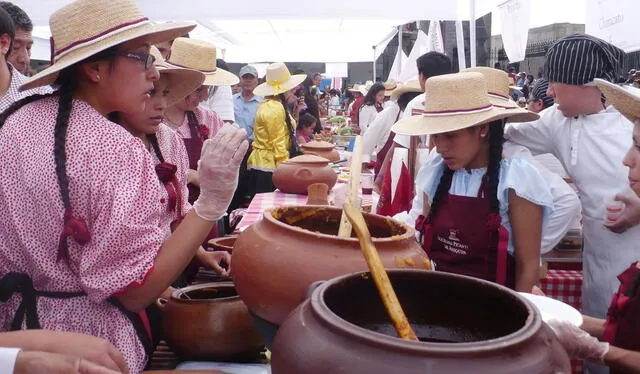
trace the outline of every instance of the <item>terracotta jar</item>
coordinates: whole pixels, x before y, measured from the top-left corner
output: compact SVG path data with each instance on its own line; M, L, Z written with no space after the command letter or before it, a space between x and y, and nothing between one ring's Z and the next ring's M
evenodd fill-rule
M272 179L276 188L285 193L303 194L307 194L307 187L315 183L322 183L329 186L329 190L334 186L337 180L337 175L335 171L328 166L329 162L326 158L313 155L302 155L290 159L279 164L274 172Z
M542 320L540 315L533 305L513 291L492 283L468 277L438 271L390 270L389 275L402 306L413 328L421 341L415 342L398 338L380 299L369 273L356 273L336 278L321 284L311 292L311 296L291 314L278 331L272 351L272 373L277 374L312 374L329 373L374 374L472 373L476 374L535 373L540 374L571 373L569 358L552 331Z
M306 154L316 155L327 159L332 162L340 161L340 155L336 149L335 151L335 145L329 142L323 141L318 141L314 140L300 145L300 148L303 153Z
M207 242L208 246L215 251L225 251L232 254L233 247L236 240L238 236L233 236L228 236L216 238L212 239Z
M250 360L256 359L264 346L260 336L253 326L253 321L246 306L240 298L232 282L221 282L219 283L207 283L179 289L173 292L169 300L159 299L157 303L163 313L163 328L165 340L173 352L183 360L215 360L219 361Z
M253 314L275 325L279 325L303 299L309 285L319 280L326 280L344 274L368 269L355 234L350 238L342 238L337 236L342 209L325 206L292 206L271 209L263 212L263 218L239 235L234 246L232 273L238 292ZM430 269L430 263L426 255L417 242L412 228L386 217L369 214L363 214L384 265L388 268L403 268Z

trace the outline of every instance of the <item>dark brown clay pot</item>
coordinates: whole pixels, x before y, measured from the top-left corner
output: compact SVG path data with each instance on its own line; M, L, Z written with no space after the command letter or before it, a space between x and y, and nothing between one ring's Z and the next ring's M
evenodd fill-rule
M368 269L356 237L342 238L337 236L342 209L324 206L294 206L275 208L264 212L263 218L241 233L234 246L232 273L238 292L251 311L268 322L279 325L303 299L309 285L319 280L326 280L341 275ZM425 253L417 243L412 228L386 217L369 214L363 214L372 234L375 245L386 268L403 268L430 269L430 264Z
M339 152L335 149L335 145L331 143L324 141L312 141L300 145L301 151L305 154L311 155L315 155L327 159L332 162L340 161L340 156Z
M236 240L238 236L233 236L229 236L216 238L212 239L207 242L208 246L215 251L225 251L232 254L233 247Z
M279 328L272 351L272 373L277 374L318 374L322 373L381 374L467 373L482 374L509 373L529 373L546 374L571 372L569 359L550 328L544 323L534 306L511 290L492 283L468 277L436 271L390 270L389 275L402 306L421 342L408 341L398 338L368 273L356 273L332 279L317 286L308 300L301 304Z
M274 172L272 179L276 188L285 193L303 194L307 194L307 187L316 183L322 183L328 185L330 190L334 186L337 180L337 175L335 171L328 166L329 161L325 158L313 155L301 155L288 160L279 164Z
M159 299L157 303L163 313L163 327L165 339L171 350L183 360L216 360L220 361L247 360L255 359L264 347L259 334L253 327L253 321L246 306L240 298L232 282L221 282L219 283L209 283L186 287L175 291L169 300Z

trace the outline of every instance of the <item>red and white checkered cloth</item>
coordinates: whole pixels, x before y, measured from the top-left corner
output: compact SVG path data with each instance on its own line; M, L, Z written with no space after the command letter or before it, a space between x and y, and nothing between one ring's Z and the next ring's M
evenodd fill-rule
M254 223L260 219L264 211L271 208L276 207L294 205L306 205L307 197L306 195L291 194L284 193L277 190L275 192L269 193L256 194L246 211L242 219L236 227L235 231L241 231ZM362 204L372 204L375 195L362 195ZM331 194L328 199L332 200Z
M553 269L547 271L547 277L540 280L541 289L547 296L563 302L570 305L579 310L581 310L582 305L581 296L582 279L583 279L582 271L570 270L561 270ZM579 360L572 360L572 374L579 374L583 373L583 362Z

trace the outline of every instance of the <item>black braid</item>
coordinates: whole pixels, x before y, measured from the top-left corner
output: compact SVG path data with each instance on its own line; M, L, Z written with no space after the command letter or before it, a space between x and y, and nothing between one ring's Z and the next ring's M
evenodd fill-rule
M63 85L60 89L60 97L54 132L54 156L56 168L56 172L60 191L65 209L71 208L69 193L69 184L68 177L66 173L66 137L69 119L71 114L72 108L73 91L69 85Z
M0 114L0 128L2 128L9 116L10 116L24 106L35 101L46 98L51 97L58 94L58 92L52 92L54 93L42 94L36 94L28 96L22 99L15 102L8 108Z
M155 134L151 134L147 135L147 138L154 150L157 157L161 163L165 162L160 148L156 134L154 133Z
M285 120L288 128L291 134L295 134L293 125L292 125L289 111L286 98L284 94L279 94L278 97L285 110Z
M446 195L448 193L447 186L449 186L453 176L454 171L445 165L443 165L444 169L443 173L441 177L437 188L432 200L428 217L427 217L430 222L435 216L437 211L442 200Z
M489 128L489 161L486 176L488 179L488 187L491 211L494 213L499 214L499 203L497 193L499 181L500 167L502 158L504 138L503 136L504 130L503 120L492 121Z

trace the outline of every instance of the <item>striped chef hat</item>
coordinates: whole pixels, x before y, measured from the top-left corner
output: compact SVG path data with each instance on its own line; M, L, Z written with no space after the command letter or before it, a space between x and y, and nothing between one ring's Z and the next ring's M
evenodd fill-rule
M617 47L601 39L586 34L575 34L562 38L553 44L546 54L545 70L544 74L548 81L576 85L582 85L592 82L597 77L608 81L615 82L620 74L623 63L624 51Z
M542 100L543 102L543 107L546 108L552 106L554 103L554 99L546 94L549 87L549 83L547 79L541 78L536 81L530 92L529 101L533 101Z

